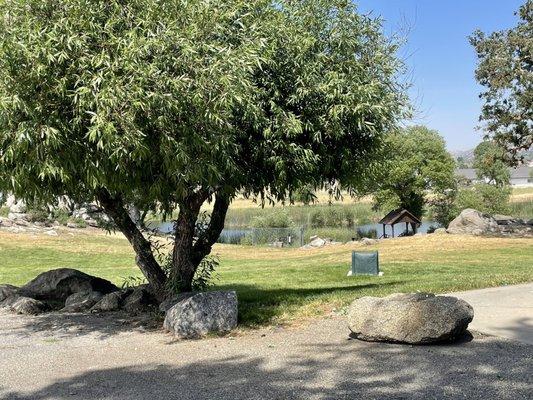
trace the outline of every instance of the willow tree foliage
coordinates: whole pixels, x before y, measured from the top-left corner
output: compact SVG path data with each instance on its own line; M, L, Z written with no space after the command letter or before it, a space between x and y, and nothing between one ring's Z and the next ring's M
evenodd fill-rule
M383 133L391 130L406 109L405 87L397 79L403 63L396 57L397 43L383 36L380 21L359 14L351 2L318 0L293 1L203 0L4 0L0 1L0 187L26 200L53 202L61 194L78 201L97 201L129 240L136 253L137 263L152 286L163 296L168 286L189 291L196 270L220 234L229 204L236 193L288 201L294 191L304 185L321 186L332 182L355 193L365 187L376 165L376 151L381 146ZM180 209L175 222L175 236L169 272L165 272L154 256L151 243L136 226L125 209L130 204L166 215ZM197 224L201 206L207 201L214 202L210 220Z
M479 83L486 89L479 97L484 101L480 120L484 121L488 139L495 140L507 150L511 162L515 162L520 160L520 151L530 149L533 145L533 0L526 0L525 4L521 6L518 12L519 21L516 27L487 35L480 31L476 31L469 40L478 54L479 62L476 72L476 77Z
M375 196L375 206L388 209L403 208L408 210L420 219L423 215L424 209L428 201L445 196L447 192L455 190L455 162L446 149L444 140L437 131L431 130L423 126L413 126L398 131L388 136L386 140L386 150L387 158L382 165L382 175L377 184L377 190Z

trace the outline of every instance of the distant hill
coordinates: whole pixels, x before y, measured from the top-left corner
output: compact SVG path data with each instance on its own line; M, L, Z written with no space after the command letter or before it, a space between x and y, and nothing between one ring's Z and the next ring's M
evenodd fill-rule
M473 163L474 159L474 149L470 149L468 150L458 151L454 151L450 152L455 160L459 163L459 168L472 168ZM522 154L524 157L524 161L526 165L533 161L533 149L527 151L523 151Z
M458 151L452 151L451 153L453 157L458 163L459 168L471 168L473 164L474 158L474 149L468 149L470 150Z

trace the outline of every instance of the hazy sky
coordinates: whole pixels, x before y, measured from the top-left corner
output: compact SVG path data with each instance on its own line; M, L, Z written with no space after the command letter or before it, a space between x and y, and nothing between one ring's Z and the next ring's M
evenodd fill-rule
M474 147L482 138L481 132L476 130L481 103L478 98L481 88L475 81L474 74L477 60L473 49L468 42L468 36L477 28L487 32L508 28L516 24L518 18L513 14L525 0L448 0L444 1L426 0L355 0L361 12L382 16L385 20L385 32L389 33L407 30L407 44L400 54L405 58L409 69L409 79L413 85L410 95L418 111L414 122L426 125L439 131L446 140L449 150L464 150Z

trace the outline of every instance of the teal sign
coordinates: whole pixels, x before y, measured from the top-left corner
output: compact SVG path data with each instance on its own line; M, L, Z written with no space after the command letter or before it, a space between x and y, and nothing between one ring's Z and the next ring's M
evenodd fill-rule
M351 270L348 275L350 276L357 275L379 275L379 259L377 251L369 252L360 252L352 251L352 263Z

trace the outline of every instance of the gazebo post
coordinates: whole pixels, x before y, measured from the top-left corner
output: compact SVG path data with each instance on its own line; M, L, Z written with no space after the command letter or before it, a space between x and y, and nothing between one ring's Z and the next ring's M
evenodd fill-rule
M406 228L406 236L408 236L408 229L409 225L408 222L405 222Z
M383 238L386 238L386 225L384 224L382 224L383 228Z
M391 224L392 232L392 238L394 238L394 224Z

